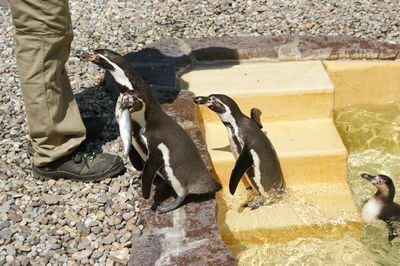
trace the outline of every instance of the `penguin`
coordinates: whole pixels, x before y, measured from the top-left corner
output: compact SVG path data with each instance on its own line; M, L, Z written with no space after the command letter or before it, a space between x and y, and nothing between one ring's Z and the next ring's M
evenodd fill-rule
M363 205L362 212L362 217L364 221L368 223L377 220L381 220L385 221L389 230L389 241L393 240L394 238L398 236L398 230L400 230L400 205L393 201L395 194L395 187L393 182L391 178L385 175L380 174L375 176L366 173L362 173L361 177L367 180L377 188L376 193Z
M158 204L152 207L159 213L165 213L180 207L188 194L213 194L221 188L220 184L215 180L205 165L194 143L184 130L171 118L165 113L151 92L149 85L139 76L135 73L130 65L122 56L115 52L107 49L98 49L85 56L87 60L100 66L111 73L116 82L120 92L116 108L116 116L119 123L121 137L124 144L124 152L129 154L132 163L136 169L142 171L142 194L145 199L150 198L151 187L156 176L160 175L173 189L177 196L174 202Z
M119 127L120 134L124 147L123 155L128 155L131 162L135 168L139 171L143 170L144 162L146 158L147 151L145 145L140 137L140 133L143 129L140 124L133 122L130 118L130 114L128 110L124 109L120 106L122 94L129 90L136 90L141 92L149 101L153 105L159 105L152 93L149 86L140 76L135 73L129 63L119 54L111 50L105 49L99 49L89 53L83 53L78 56L103 68L111 73L115 80L120 93L117 102L115 110L115 114Z
M143 131L140 137L145 144L148 152L144 167L142 174L142 194L145 199L149 198L153 181L158 171L161 175L174 190L177 196L174 202L170 203L163 203L156 207L157 212L164 213L178 208L189 194L201 195L202 194L212 194L221 189L221 186L213 177L205 165L195 145L191 139L183 129L159 107L153 106L137 90L129 90L124 93L121 102L121 107L130 112L132 121L142 125Z
M261 111L255 107L251 111L251 119L243 114L238 106L233 99L225 95L219 94L213 94L207 97L199 96L193 99L196 104L201 104L206 106L218 115L228 131L231 150L236 160L230 179L229 186L230 193L234 195L239 182L245 172L246 172L249 182L259 195L252 201L243 206L255 209L266 203L266 201L270 194L274 192L283 192L285 187L285 183L279 160L275 150L271 142L262 130L261 115Z

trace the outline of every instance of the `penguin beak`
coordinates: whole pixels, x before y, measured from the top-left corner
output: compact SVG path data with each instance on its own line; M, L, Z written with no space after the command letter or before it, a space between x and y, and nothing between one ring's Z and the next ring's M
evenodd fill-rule
M100 57L99 55L93 52L92 54L87 54L87 57L85 59L90 62L95 63L97 63L99 61Z
M371 181L375 179L375 176L370 175L365 173L363 173L362 172L361 177L369 181Z
M76 57L77 57L82 60L84 60L95 63L98 63L100 58L101 58L99 54L95 51L91 52L91 53L79 50L79 51L76 52Z
M194 103L199 104L206 104L208 102L209 98L210 97L198 96L193 98Z

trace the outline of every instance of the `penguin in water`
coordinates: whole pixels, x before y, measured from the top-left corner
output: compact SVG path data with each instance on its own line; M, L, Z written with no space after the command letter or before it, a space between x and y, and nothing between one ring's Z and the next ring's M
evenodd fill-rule
M182 128L162 110L160 105L151 92L148 84L135 73L127 61L117 53L106 49L94 50L93 54L87 55L87 60L101 66L112 74L118 86L120 93L116 108L116 114L119 124L121 137L124 143L124 154L128 153L132 163L137 170L142 170L142 194L147 200L150 196L151 188L154 178L158 173L173 188L177 196L174 202L161 204L153 207L159 213L169 212L181 206L187 194L213 194L221 188L220 184L213 178L210 172L206 167L194 143Z
M183 129L161 109L151 105L147 99L142 96L140 92L133 90L124 92L120 106L130 111L132 121L141 124L143 130L141 137L146 146L148 152L142 175L142 194L147 200L150 196L151 186L158 171L174 190L177 195L176 201L169 203L162 203L157 208L157 212L162 213L174 210L180 206L187 195L192 194L200 195L203 194L212 194L218 191L221 187L219 183L215 180L205 165L193 142Z
M255 209L266 203L271 193L276 192L280 193L284 191L285 184L279 160L272 144L262 130L262 125L260 117L261 113L260 109L254 108L251 111L251 119L243 114L237 104L230 97L220 94L213 94L207 97L199 96L194 98L194 103L204 105L213 111L217 113L228 131L231 150L237 160L230 177L229 190L233 196L240 180L245 172L246 172L250 184L255 188L259 196L243 206L248 207Z
M377 192L372 196L372 198L365 203L362 209L362 217L365 222L371 222L375 220L381 220L385 221L389 230L389 241L393 240L394 238L398 236L398 230L400 230L400 205L393 201L395 194L395 187L393 182L391 178L385 175L380 174L375 176L364 173L362 173L361 177L367 180L377 188Z

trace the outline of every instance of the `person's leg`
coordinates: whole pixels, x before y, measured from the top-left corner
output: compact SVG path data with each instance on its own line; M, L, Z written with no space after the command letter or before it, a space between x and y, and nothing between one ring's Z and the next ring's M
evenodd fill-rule
M28 120L29 132L34 150L33 167L33 173L35 177L43 179L56 178L69 178L77 180L97 180L117 174L123 169L122 159L117 156L103 154L95 156L80 155L76 156L75 151L85 138L86 131L65 70L65 64L69 56L71 42L73 37L71 21L69 11L68 0L10 0L9 3L16 31L15 36L15 50L20 76L20 81Z
M30 135L35 152L33 161L35 165L40 166L53 161L70 153L85 139L85 129L64 66L69 56L70 46L73 36L68 4L67 0L13 0L9 2L16 31L15 38L17 63L19 68L21 85L27 116Z

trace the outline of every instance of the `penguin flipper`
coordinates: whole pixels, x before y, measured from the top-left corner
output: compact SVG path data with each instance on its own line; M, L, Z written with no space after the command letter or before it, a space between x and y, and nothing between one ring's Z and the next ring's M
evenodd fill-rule
M144 167L142 174L142 194L145 199L148 199L150 196L151 189L153 181L158 171L161 167L163 162L162 160L161 153L156 150L149 150L149 154L145 164Z
M131 145L130 149L129 150L129 158L132 164L136 170L141 171L142 171L144 166L144 162L143 160L135 148Z
M231 174L229 185L229 189L231 194L234 195L235 192L239 182L242 177L247 169L251 167L253 163L253 159L249 150L246 146L244 146L235 164L235 166Z
M262 112L257 108L252 108L251 111L251 118L259 127L261 130L263 127L263 126L261 122L261 117L260 119Z

